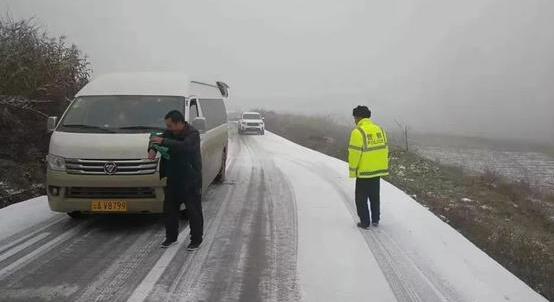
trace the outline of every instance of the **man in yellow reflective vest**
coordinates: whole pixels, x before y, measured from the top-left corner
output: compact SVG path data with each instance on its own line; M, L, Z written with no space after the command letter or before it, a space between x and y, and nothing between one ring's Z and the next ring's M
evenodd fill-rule
M371 111L365 106L357 106L353 111L356 127L351 133L349 145L349 154L348 158L349 164L349 174L351 178L356 178L355 197L358 215L360 219L358 226L363 229L368 229L371 224L377 228L380 218L380 177L388 175L388 145L386 133L380 126L372 122L371 118ZM368 198L370 203L371 217L368 208Z

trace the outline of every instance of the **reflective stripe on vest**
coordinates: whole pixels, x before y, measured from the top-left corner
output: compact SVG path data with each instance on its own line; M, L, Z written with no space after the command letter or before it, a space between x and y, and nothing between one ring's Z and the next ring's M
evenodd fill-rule
M350 145L349 144L349 148L360 151L365 152L379 150L388 148L387 140L384 131L380 130L383 136L383 141L384 141L383 145L380 146L368 147L367 139L367 135L364 130L360 127L356 128L361 132L363 140L363 144L362 148L356 146Z
M360 132L362 135L363 141L363 145L362 149L367 149L367 137L365 132L362 128L358 126L357 128Z
M376 176L384 173L388 173L388 170L376 170L378 171L366 172L360 172L359 175L362 176Z
M354 146L350 144L348 148L354 150L364 152L374 151L377 150L385 149L388 147L385 143L385 145L381 146L370 147L366 148Z

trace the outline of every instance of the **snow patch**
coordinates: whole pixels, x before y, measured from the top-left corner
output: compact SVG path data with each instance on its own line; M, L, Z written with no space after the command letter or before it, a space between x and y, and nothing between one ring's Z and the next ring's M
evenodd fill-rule
M32 227L44 222L53 217L63 215L58 213L52 212L49 207L46 196L41 196L26 201L14 204L4 208L0 209L0 241L17 233L28 228Z

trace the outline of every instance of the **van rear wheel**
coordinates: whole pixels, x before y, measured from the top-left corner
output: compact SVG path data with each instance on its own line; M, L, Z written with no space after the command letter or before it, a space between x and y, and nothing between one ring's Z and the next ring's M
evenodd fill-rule
M222 156L222 161L219 173L218 174L215 179L215 182L219 183L223 183L225 181L226 171L226 166L227 152L225 149Z
M83 213L79 211L75 211L71 212L68 212L67 215L73 219L82 219L83 217Z

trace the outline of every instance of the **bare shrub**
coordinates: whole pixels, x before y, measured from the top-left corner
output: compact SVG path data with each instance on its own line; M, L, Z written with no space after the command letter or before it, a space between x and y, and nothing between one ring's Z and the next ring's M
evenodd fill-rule
M39 26L35 25L31 19L14 21L9 15L0 19L0 95L21 96L32 98L59 100L64 100L71 97L88 82L91 70L88 60L74 44L68 45L64 36L56 38L49 37Z
M485 183L486 185L490 187L494 186L497 182L499 178L499 174L498 171L495 170L488 167L484 169L484 171L480 176L481 181Z
M65 37L53 38L49 36L30 20L14 20L10 16L0 17L0 136L4 140L0 147L0 174L10 176L3 179L3 184L0 190L0 207L36 196L45 192L39 185L44 184L45 156L48 151L49 135L46 134L46 116L51 115L59 115L66 107L70 98L89 81L91 70L90 65L86 58L76 46L67 43Z

